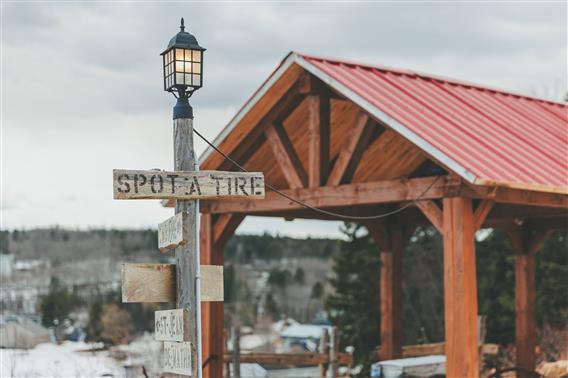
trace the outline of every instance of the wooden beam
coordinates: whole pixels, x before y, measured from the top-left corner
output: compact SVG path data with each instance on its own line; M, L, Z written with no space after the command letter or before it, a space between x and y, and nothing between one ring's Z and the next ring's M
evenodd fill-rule
M564 194L543 192L501 187L477 187L473 190L469 184L461 189L460 195L466 197L493 200L498 203L504 203L522 205L537 206L568 209L568 195Z
M474 213L474 226L476 230L480 229L488 215L493 207L494 203L494 201L490 200L482 200L478 205Z
M415 202L417 206L428 219L431 223L440 233L444 233L443 224L443 213L436 203L430 200L420 200Z
M308 170L309 172L309 187L319 187L325 183L329 170L330 129L330 103L329 96L322 94L308 95L306 99L308 108L309 148Z
M223 361L224 344L223 331L224 327L223 318L223 302L205 302L201 304L202 332L202 351L203 361L209 360L210 361L204 369L203 374L204 377L223 377ZM224 261L222 249L217 246L215 241L213 216L210 214L202 214L201 218L200 237L200 259L202 264L217 265L222 266Z
M271 147L276 160L278 163L290 188L302 188L307 186L307 175L286 132L280 123L275 123L266 129L266 137Z
M402 179L374 182L342 185L334 187L306 188L283 190L287 195L316 207L325 208L335 208L345 206L368 205L374 205L415 200L419 195L423 199L432 199L443 198L454 185L447 176L439 177L434 184L435 177L430 177L410 179ZM271 191L267 191L263 200L248 201L232 200L201 201L201 208L203 212L218 213L242 213L251 214L265 212L289 211L305 208Z
M222 248L228 241L231 238L238 227L241 224L245 217L245 215L241 214L221 214L217 220L214 225L214 243L218 248Z
M472 200L468 198L454 197L456 198L445 198L443 202L444 270L444 301L446 352L446 376L451 377L479 377L479 353L477 335L477 313L478 315L474 240L475 232L473 221Z
M327 182L327 186L336 186L344 182L349 182L351 179L359 163L365 149L368 146L370 137L373 130L369 123L369 118L366 113L360 112L357 116L355 123L349 131L348 135L329 176Z

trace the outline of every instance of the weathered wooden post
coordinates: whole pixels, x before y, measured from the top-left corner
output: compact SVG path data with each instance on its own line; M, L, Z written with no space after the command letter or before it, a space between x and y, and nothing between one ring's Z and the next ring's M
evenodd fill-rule
M233 327L231 331L232 335L231 334L232 344L232 354L233 376L235 378L241 378L240 359L240 331L239 327Z
M321 337L319 345L319 353L322 354L328 354L329 338L329 334L327 328L323 328L322 331ZM320 377L325 378L327 374L327 369L328 365L326 364L321 364L320 367Z
M193 145L193 112L188 100L192 93L202 86L202 57L205 49L200 46L194 36L184 31L183 18L180 32L172 38L166 50L162 53L164 66L164 90L176 94L177 102L173 110L174 172L155 170L149 171L113 170L113 190L115 199L175 199L175 215L158 226L158 248L163 253L175 248L176 264L124 264L122 272L122 302L176 302L176 309L155 312L155 339L164 342L163 372L192 376L202 377L200 301L223 301L223 267L214 265L200 266L198 236L199 198L237 197L264 198L264 178L262 173L244 173L211 171L199 172Z
M330 342L329 357L330 361L329 368L329 378L336 378L338 373L337 351L339 347L337 327L331 327L330 338L329 344Z

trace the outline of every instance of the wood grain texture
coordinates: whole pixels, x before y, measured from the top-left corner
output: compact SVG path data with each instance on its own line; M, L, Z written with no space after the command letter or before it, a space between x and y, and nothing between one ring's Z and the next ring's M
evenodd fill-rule
M241 224L245 217L245 215L241 214L221 214L215 223L214 228L214 241L216 245L220 248L224 246L233 235L240 224Z
M171 341L180 342L189 340L189 325L187 321L189 315L187 309L173 309L171 310L167 310L155 311L155 321L154 338L158 341Z
M329 170L330 125L330 101L328 96L315 94L317 95L309 95L307 98L309 109L309 155L308 159L309 187L319 187L325 183Z
M199 322L198 317L200 304L197 299L199 289L196 278L200 262L197 252L197 242L198 202L194 199L177 199L175 206L175 214L183 213L187 214L183 220L183 227L188 230L187 242L178 246L175 250L176 263L175 268L175 295L176 308L188 310L186 319L189 329L189 341L195 353L191 354L191 366L193 375L196 376L199 364L199 356L201 349L201 341L198 337ZM174 157L174 170L195 173L197 168L193 140L193 119L175 119L173 123ZM197 180L193 179L194 185Z
M203 361L209 360L210 361L204 369L204 377L219 377L223 376L223 369L222 358L224 350L224 335L223 302L202 302L202 345ZM215 242L214 231L214 222L212 214L202 214L201 218L200 239L201 246L200 249L201 263L211 265L223 265L224 260L223 251Z
M163 222L158 225L158 247L161 252L166 252L177 247L179 245L187 242L188 238L187 218L188 214L184 212L181 212Z
M368 144L372 131L372 126L368 124L369 118L366 113L361 112L358 116L353 127L349 132L342 148L333 166L333 168L327 180L327 186L336 186L344 182L349 182L353 176L363 154L364 150Z
M190 342L172 342L166 341L164 343L163 370L164 372L178 374L188 376L196 376L195 374L194 361L196 360L194 354L194 348Z
M175 284L175 265L169 264L123 264L122 269L122 303L152 302L170 302L175 300L176 287Z
M422 199L429 199L442 198L448 190L453 189L452 183L448 184L446 177L440 177L432 186L433 176L424 178L408 179L342 185L335 187L306 188L286 190L282 192L311 205L322 208L389 203L413 200L422 194ZM267 192L265 199L258 201L232 200L220 201L208 201L202 204L203 211L220 214L234 212L252 214L259 212L276 211L287 211L305 208L273 192ZM426 192L426 188L431 188Z
M223 266L209 265L201 265L201 301L208 302L215 302L217 301L222 302L224 297L223 288Z
M476 230L480 229L488 215L491 211L494 205L494 201L490 200L482 200L478 205L474 213L474 226Z
M244 197L252 199L264 198L264 177L262 173L258 172L187 171L178 170L174 172L162 171L120 170L113 170L113 182L114 198L122 200L133 199L162 199L173 198L177 199L226 198L235 198Z
M171 302L176 299L176 276L180 273L177 273L175 264L147 264L130 263L128 264L123 264L122 275L122 303L131 303ZM223 266L201 265L201 281L201 302L216 301L223 301Z
M479 377L479 353L477 336L477 288L474 237L475 233L473 219L472 200L468 198L455 197L443 199L444 270L444 301L446 352L446 376L451 377Z
M516 350L517 365L528 370L534 370L536 366L536 355L535 348L537 347L536 300L536 254L550 235L551 230L539 230L533 232L525 225L521 226L511 226L504 229L509 239L511 247L515 253L515 328Z
M443 215L442 211L436 204L436 203L430 200L421 200L416 202L417 206L428 219L437 230L441 233L443 233Z
M307 186L307 175L297 155L291 142L283 128L282 125L276 123L266 129L266 135L268 142L272 148L275 157L287 181L290 188L301 188Z

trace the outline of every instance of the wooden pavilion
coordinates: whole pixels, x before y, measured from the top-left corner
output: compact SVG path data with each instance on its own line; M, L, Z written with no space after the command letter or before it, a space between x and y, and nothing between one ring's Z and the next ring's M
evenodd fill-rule
M266 182L309 205L347 215L368 216L392 211L410 203L404 210L390 217L374 221L362 221L376 242L381 255L380 298L382 359L400 358L403 321L401 295L403 248L417 225L431 223L443 235L446 368L448 377L475 377L479 375L479 354L477 335L477 292L474 236L479 228L501 228L507 232L516 255L516 340L518 365L530 369L535 367L536 326L535 321L535 255L552 229L566 227L568 211L568 105L442 78L405 71L290 53L240 110L213 143L249 170L265 172ZM269 190L264 201L227 200L201 201L201 264L223 265L223 247L246 216L318 219L336 219L301 206ZM203 357L206 362L205 377L222 376L223 337L223 303L202 303ZM239 170L211 148L201 157L201 170Z

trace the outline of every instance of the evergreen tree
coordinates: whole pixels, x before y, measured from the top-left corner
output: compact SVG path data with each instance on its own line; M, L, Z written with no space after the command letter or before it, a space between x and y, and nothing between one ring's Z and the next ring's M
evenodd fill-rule
M57 278L53 277L51 280L48 294L43 298L40 304L40 309L42 316L42 324L47 327L53 326L56 322L60 322L67 318L73 307L73 300L72 296L66 288L62 286Z
M353 224L347 223L341 228L348 240L341 243L340 250L333 256L333 267L334 277L330 282L335 292L326 299L326 306L332 324L338 327L340 334L340 348L343 349L347 346L354 346L354 363L363 365L362 376L368 376L370 364L373 360L375 350L379 343L379 270L379 254L376 247L371 241L368 235L359 236L360 226Z

